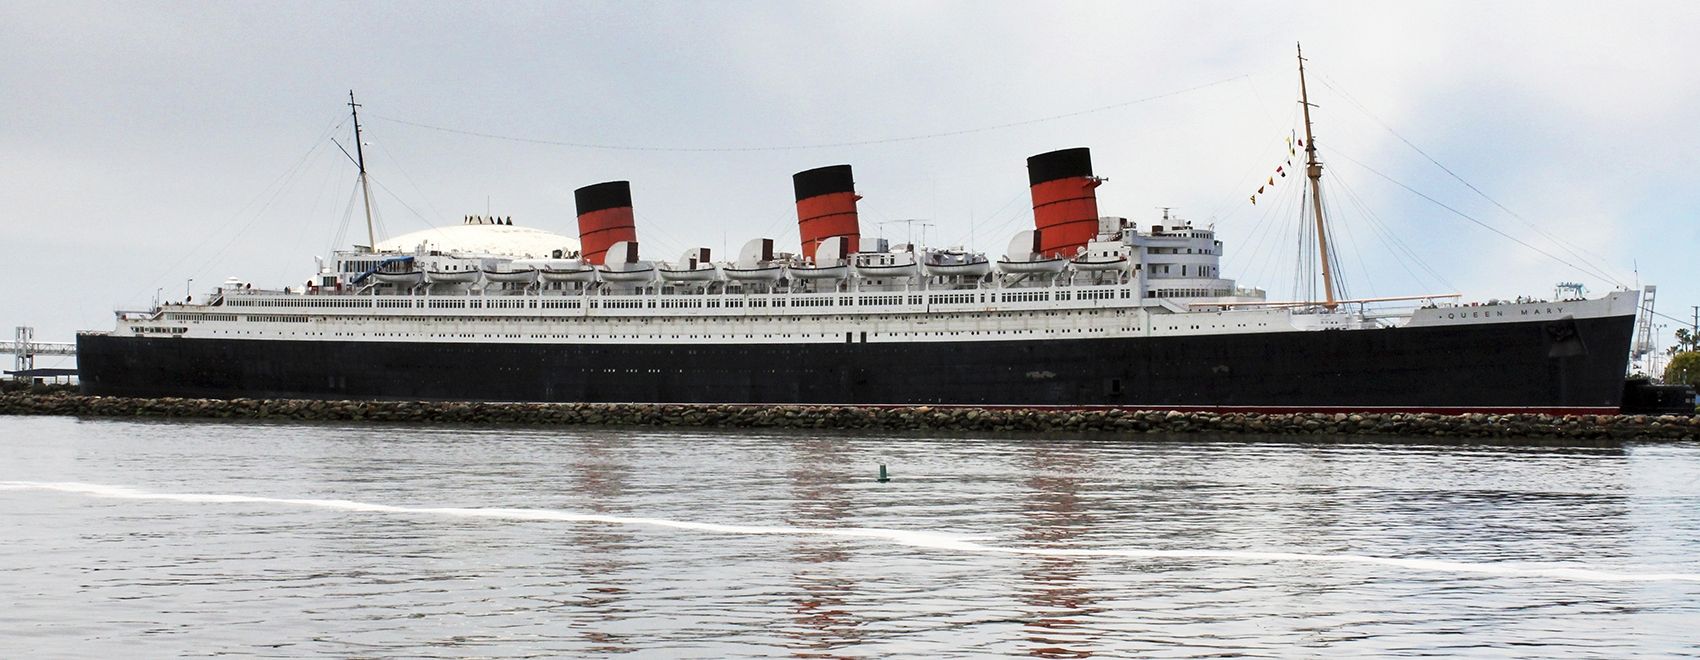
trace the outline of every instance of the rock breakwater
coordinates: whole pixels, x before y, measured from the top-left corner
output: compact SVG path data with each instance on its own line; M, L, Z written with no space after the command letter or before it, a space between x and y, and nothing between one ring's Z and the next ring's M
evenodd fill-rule
M588 425L687 427L1117 433L1206 433L1315 436L1362 435L1469 439L1626 440L1630 439L1692 441L1700 437L1700 416L1483 414L1447 415L1424 413L1313 413L1271 414L1117 410L1048 410L947 407L760 406L699 404L523 403L150 398L93 397L61 392L43 393L11 392L0 395L0 414L114 417L397 422L467 424Z

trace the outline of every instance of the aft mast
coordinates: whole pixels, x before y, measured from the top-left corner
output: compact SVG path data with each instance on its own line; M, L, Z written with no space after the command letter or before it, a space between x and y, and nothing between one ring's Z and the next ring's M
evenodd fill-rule
M1301 43L1298 47L1298 58L1301 87L1301 104L1303 111L1305 130L1305 141L1304 145L1307 155L1307 175L1310 183L1311 205L1313 210L1321 259L1321 269L1326 299L1325 308L1331 311L1338 306L1335 296L1320 191L1320 182L1322 167L1317 158L1317 150L1312 132L1308 94L1305 83L1304 62Z
M359 179L362 189L366 222L368 233L368 249L376 252L376 242L373 221L370 190L367 172L364 164L363 151L363 141L361 135L361 128L358 118L358 110L359 104L355 102L354 93L351 89L349 93L351 110L355 135L356 155L356 161L359 171Z

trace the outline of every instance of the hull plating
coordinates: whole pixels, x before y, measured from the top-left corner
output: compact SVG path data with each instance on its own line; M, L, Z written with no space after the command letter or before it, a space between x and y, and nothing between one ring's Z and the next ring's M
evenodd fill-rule
M684 403L1035 406L1206 409L1259 411L1344 410L1611 412L1620 406L1633 317L1437 327L1152 338L886 343L607 345L495 343L443 343L145 338L92 334L78 336L80 379L85 394L152 396Z

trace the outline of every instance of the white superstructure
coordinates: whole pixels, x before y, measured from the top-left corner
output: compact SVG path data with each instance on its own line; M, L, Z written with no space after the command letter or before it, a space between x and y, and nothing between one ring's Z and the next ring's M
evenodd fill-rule
M1590 301L1456 305L1445 296L1413 300L1422 306L1390 315L1347 300L1332 310L1317 304L1269 303L1263 290L1243 288L1219 275L1223 245L1213 232L1170 217L1143 230L1123 218L1102 218L1097 239L1056 270L1027 270L1030 253L992 263L982 255L901 245L882 252L849 255L856 266L819 278L818 266L772 250L771 239L756 239L733 262L703 263L707 250L693 250L677 263L619 259L598 268L581 263L568 243L543 258L466 251L465 244L419 244L413 251L339 251L310 286L277 290L256 289L233 278L201 301L120 313L116 334L246 339L532 343L811 343L961 341L1179 336L1374 328L1633 314L1635 293L1621 292ZM512 229L506 224L467 228ZM791 277L793 266L811 276ZM622 245L616 253L636 255Z

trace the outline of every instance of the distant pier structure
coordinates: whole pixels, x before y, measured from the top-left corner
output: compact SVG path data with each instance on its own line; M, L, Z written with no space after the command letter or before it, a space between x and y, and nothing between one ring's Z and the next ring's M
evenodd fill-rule
M14 369L5 373L20 381L27 381L33 378L65 377L74 376L77 370L71 369L36 369L34 365L35 356L76 356L76 344L67 342L34 342L34 328L21 325L15 329L14 341L7 343L0 343L0 352L10 352L14 357Z

